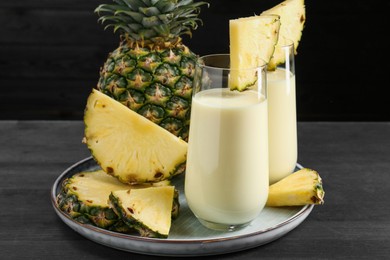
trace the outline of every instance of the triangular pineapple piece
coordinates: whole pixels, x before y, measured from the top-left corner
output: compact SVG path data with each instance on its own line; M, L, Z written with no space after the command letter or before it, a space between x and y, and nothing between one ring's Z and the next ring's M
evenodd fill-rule
M122 183L116 178L112 176L108 175L102 170L95 170L97 171L85 172L81 172L74 175L67 180L67 188L69 189L69 193L76 195L79 201L83 201L86 205L98 207L108 207L107 199L111 192L117 190L129 189L131 187L129 185Z
M278 182L274 184L269 187L269 193L267 202L265 206L297 206L311 204L324 204L324 197L325 193L323 189L322 183L322 179L316 171L310 169L304 168L289 175Z
M233 69L245 69L254 68L269 62L274 52L275 46L277 42L280 25L279 17L275 15L265 16L254 16L230 20L230 67ZM231 90L236 89L240 91L244 90L254 84L256 80L256 73L252 70L244 70L238 71L232 70L230 75L229 84Z
M157 237L164 238L168 237L171 225L171 216L174 194L174 186L164 186L162 187L153 187L144 189L116 191L111 194L109 198L112 206L117 213L126 224L138 230L141 236L148 237Z
M57 197L57 201L59 208L71 217L80 222L92 224L102 228L109 228L110 230L117 231L115 228L119 220L117 215L109 208L108 199L112 191L125 190L145 188L155 186L166 186L170 185L170 181L164 181L156 183L150 183L138 185L128 185L121 182L116 178L107 174L101 170L96 170L94 171L87 171L76 173L71 177L64 180L61 190ZM174 206L173 217L177 217L179 205L178 201L174 200Z
M164 180L184 171L187 151L187 143L166 130L126 107L122 104L97 90L93 90L88 99L84 117L85 127L85 136L84 140L91 152L94 158L105 172L116 177L122 182L132 184L137 184L147 182L156 182Z
M69 194L76 195L78 200L90 206L92 205L96 207L108 207L107 200L111 192L114 191L128 189L135 189L151 187L166 186L170 186L170 180L165 180L160 182L154 183L146 183L138 185L129 185L121 182L116 178L107 174L102 170L97 170L93 171L86 171L74 174L73 176L69 178L64 181L64 185L68 191Z
M109 228L116 225L119 220L117 215L109 207L107 200L110 193L115 190L129 189L129 185L123 184L113 177L108 175L101 170L77 173L63 181L61 190L57 196L57 203L59 208L66 214L77 221L84 223L88 223L103 228Z
M297 47L301 38L304 25L306 19L305 8L304 0L287 0L272 8L265 11L260 16L267 15L272 15L272 14L280 16L281 27L280 27L278 43L272 58L268 65L268 70L274 70L277 65L285 62L285 55L280 46L284 46L292 41L294 43L295 53L296 54Z

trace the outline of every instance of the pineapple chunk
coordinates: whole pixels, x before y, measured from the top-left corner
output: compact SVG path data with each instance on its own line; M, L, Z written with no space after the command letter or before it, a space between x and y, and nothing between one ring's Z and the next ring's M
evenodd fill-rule
M116 178L106 174L103 170L96 170L98 171L86 172L81 172L74 175L70 178L68 184L69 192L77 196L79 201L83 201L86 205L90 206L101 207L108 207L107 199L111 192L117 190L129 189L129 185L119 182Z
M121 182L116 178L107 174L101 170L94 171L87 171L78 173L74 175L64 183L68 184L69 193L76 195L79 201L83 201L85 204L90 206L95 205L93 206L108 207L107 199L112 191L144 188L150 187L165 186L170 186L170 180L165 180L160 182L154 183L146 183L138 185L129 185Z
M254 70L242 70L245 69L254 68L268 63L272 56L278 39L280 24L279 17L275 15L263 16L255 16L230 20L230 67L238 70L232 70L229 81L230 87L232 90L236 89L240 91L244 90L252 85L256 82L256 74Z
M281 64L285 62L285 55L280 46L284 46L292 41L294 43L295 53L296 54L297 47L301 38L304 25L306 19L305 8L304 0L287 0L263 12L262 12L260 16L273 14L280 16L280 20L281 24L279 32L279 37L276 49L268 65L268 70L274 70L278 64Z
M114 231L126 233L131 231L129 227L123 224L111 208L109 208L108 199L111 192L121 190L137 189L158 186L166 186L170 185L170 182L166 180L156 183L150 183L133 186L128 185L121 182L116 178L107 174L101 170L97 170L95 171L90 171L80 172L65 180L64 181L60 192L57 197L57 204L62 211L77 221L84 223L88 223L96 226ZM176 196L173 202L172 218L177 217L179 210L179 203ZM117 227L121 227L120 231Z
M85 127L85 136L84 140L91 152L94 158L105 172L116 177L122 182L132 184L138 184L146 182L156 182L171 178L171 177L184 171L187 151L187 143L166 130L133 111L106 95L94 89L88 99L84 117Z
M316 171L310 169L304 168L294 173L289 175L278 182L274 184L269 187L269 193L267 202L265 206L297 206L311 204L323 204L325 200L323 200L325 193L322 186L322 179Z
M108 205L107 199L112 190L116 190L129 189L129 186L120 182L115 178L106 174L106 173L101 170L89 172L81 172L76 174L71 177L64 180L61 191L57 196L57 205L65 214L79 222L91 224L99 227L116 231L116 227L120 221L118 217ZM129 229L122 231L126 233Z
M166 238L168 236L171 225L171 214L173 205L174 193L174 186L163 186L161 187L154 187L142 189L117 191L111 193L109 198L111 206L114 210L128 226L137 229L141 236L148 237Z

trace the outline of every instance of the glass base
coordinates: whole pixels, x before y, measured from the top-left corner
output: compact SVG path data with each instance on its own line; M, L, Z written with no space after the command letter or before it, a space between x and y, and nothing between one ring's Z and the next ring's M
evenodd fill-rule
M207 228L218 231L235 231L243 228L249 225L250 222L242 224L224 224L208 221L198 218L201 224Z

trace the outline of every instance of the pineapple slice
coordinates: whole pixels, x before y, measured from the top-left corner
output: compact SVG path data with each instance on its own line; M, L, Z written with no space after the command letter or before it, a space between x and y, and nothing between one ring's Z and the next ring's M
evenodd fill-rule
M84 141L87 145L95 159L104 171L109 174L116 177L122 182L132 184L138 184L146 182L158 182L169 178L184 171L187 151L187 143L144 117L129 109L125 106L106 95L94 89L88 99L84 117L85 127L85 136Z
M110 194L109 200L111 206L114 210L128 226L137 229L141 236L146 237L166 238L168 236L171 225L171 214L173 205L174 193L174 186L163 186L161 187L155 187L133 190L115 191Z
M322 179L316 171L310 169L304 168L294 173L289 175L278 182L274 184L269 187L269 193L267 202L265 206L297 206L309 204L324 204L324 197L325 193L323 189L322 183Z
M120 182L115 178L106 174L106 173L101 170L90 172L81 172L74 175L70 178L65 179L62 184L62 188L60 192L57 196L57 204L60 209L69 216L79 222L91 224L106 229L116 225L119 220L118 216L108 206L107 199L111 191L118 190L129 189L129 186Z
M281 24L279 33L279 37L278 41L277 46L284 46L293 40L295 51L295 55L300 40L301 38L304 25L306 19L305 8L304 0L287 0L272 8L262 12L260 16L273 14L280 16L280 20ZM285 62L285 55L281 48L277 47L268 65L268 70L274 70L278 64L281 64Z
M231 71L229 82L230 88L232 90L236 89L240 91L244 90L254 84L256 80L256 73L252 70L242 70L245 69L254 68L269 62L273 54L278 38L280 23L279 17L276 15L263 15L230 20L229 24L230 28L230 67L233 69L240 69L240 71L236 70Z
M99 227L125 233L131 232L129 227L123 223L109 206L108 201L109 196L113 191L135 189L151 187L169 186L170 182L166 180L162 182L132 186L122 183L116 178L107 174L101 170L87 171L78 173L63 181L61 192L57 195L57 205L62 211L77 221L84 223L88 223ZM173 201L172 218L176 218L179 210L178 193L174 193L177 195ZM121 226L121 230L117 229Z

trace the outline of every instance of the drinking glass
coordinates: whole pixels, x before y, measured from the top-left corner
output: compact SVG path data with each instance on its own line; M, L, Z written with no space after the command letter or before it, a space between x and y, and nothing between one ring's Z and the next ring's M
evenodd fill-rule
M277 46L275 51L283 52L285 58L285 62L277 66L276 70L267 72L268 107L269 129L269 167L270 175L269 179L271 184L275 183L293 172L296 166L298 153L297 142L297 130L296 107L296 86L294 60L294 45L292 41L288 41L283 45Z
M201 223L210 229L230 231L238 229L248 225L258 215L265 205L268 195L269 178L268 163L268 120L266 78L266 66L264 62L259 67L242 70L234 70L229 67L229 54L216 54L201 57L196 65L191 113L191 119L185 180L185 194L189 207ZM237 84L245 84L247 89L243 91L231 90Z

